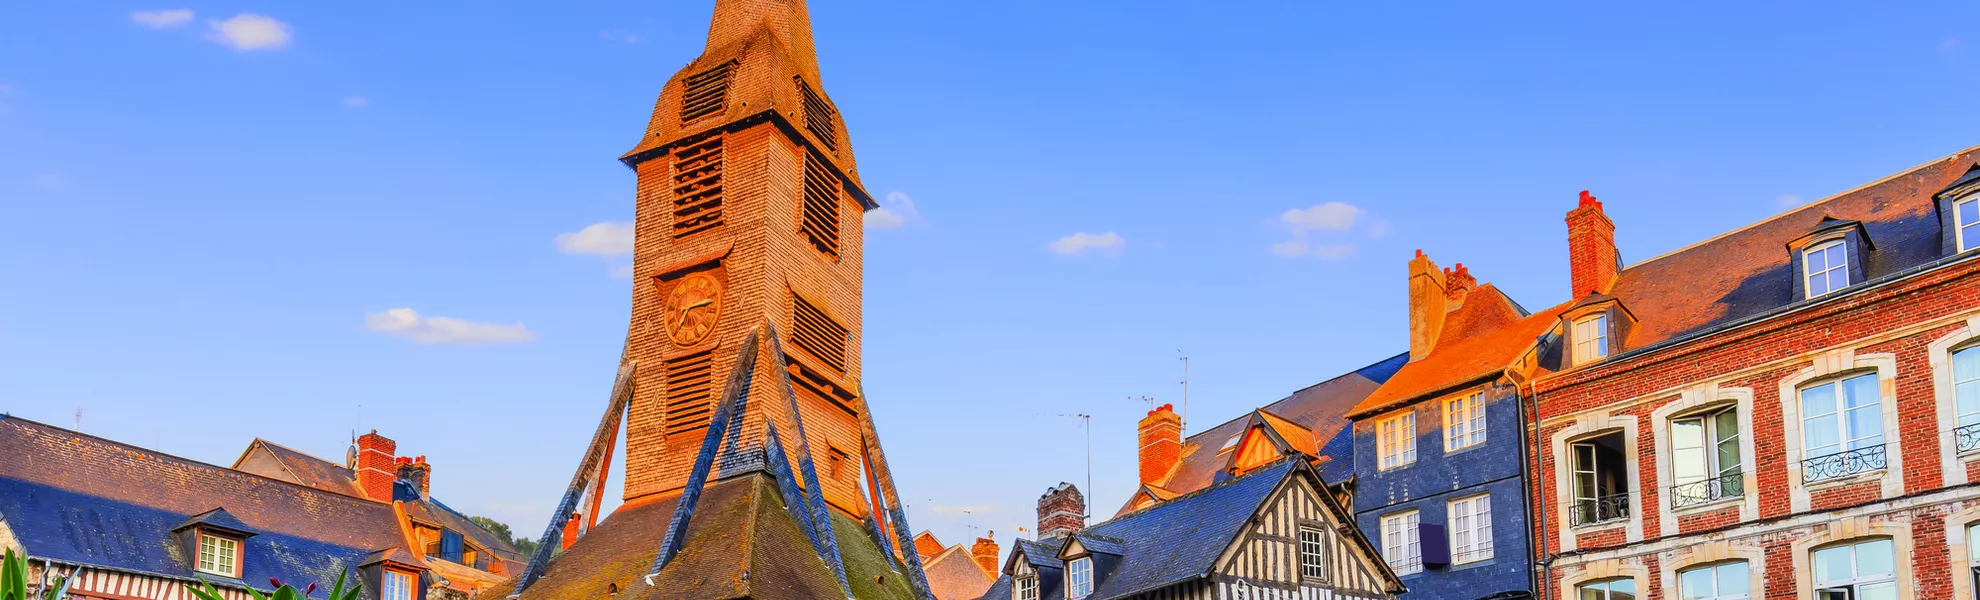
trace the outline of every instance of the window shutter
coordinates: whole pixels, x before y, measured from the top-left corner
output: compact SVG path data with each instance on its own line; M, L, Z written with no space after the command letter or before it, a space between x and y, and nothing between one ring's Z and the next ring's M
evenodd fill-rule
M448 528L441 533L441 558L458 563L463 560L463 539L461 534Z
M723 172L724 139L719 135L707 140L684 147L673 152L674 168L671 212L673 237L678 239L717 227L723 223Z
M667 360L664 364L666 387L666 413L665 433L670 436L707 427L712 417L714 390L712 376L713 350L705 350Z
M837 176L829 170L828 166L808 152L804 164L802 200L801 231L819 251L838 257L840 242L840 201L841 183Z
M843 372L846 366L846 351L849 333L847 329L833 320L821 310L799 296L793 295L793 327L790 336L795 345L821 360L830 368Z
M837 146L835 117L835 111L804 79L798 78L796 84L802 101L804 127L828 149L836 150Z
M1451 555L1447 533L1444 525L1429 523L1419 523L1418 530L1422 562L1426 565L1447 565L1451 563Z
M707 71L689 77L683 80L684 87L682 97L681 120L683 124L708 116L721 113L726 105L726 95L735 63L730 61Z

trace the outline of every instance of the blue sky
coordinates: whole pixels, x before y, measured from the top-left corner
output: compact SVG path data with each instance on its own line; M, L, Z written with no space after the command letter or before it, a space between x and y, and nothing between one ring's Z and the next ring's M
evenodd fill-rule
M1404 264L1418 247L1446 266L1460 261L1534 310L1566 299L1564 215L1584 188L1606 202L1625 260L1631 263L1980 143L1979 6L1969 3L1361 6L1295 2L1230 11L1226 2L871 2L812 6L825 87L844 112L867 184L900 221L867 233L865 383L916 525L951 541L1032 524L1036 496L1060 480L1085 485L1084 438L1073 413L1092 414L1095 514L1110 515L1134 486L1134 396L1179 401L1179 356L1190 356L1192 431L1405 349ZM633 175L613 159L636 142L664 79L700 52L711 1L582 4L12 3L0 12L0 378L0 411L69 427L81 408L83 431L225 465L256 435L335 459L354 428L375 428L435 462L435 493L457 508L539 532L602 409L624 333L630 290L611 236L558 237L631 218Z

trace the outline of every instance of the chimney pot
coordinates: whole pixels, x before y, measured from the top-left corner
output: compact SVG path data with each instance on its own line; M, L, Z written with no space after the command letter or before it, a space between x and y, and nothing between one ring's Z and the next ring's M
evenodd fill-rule
M373 431L358 438L358 455L354 474L360 489L367 498L380 501L389 501L392 497L392 486L397 477L396 442Z
M998 572L998 558L1000 549L994 538L994 531L989 531L985 537L981 537L976 539L971 549L971 556L978 565L985 573L995 577Z
M1582 190L1576 208L1568 212L1565 218L1568 229L1569 254L1571 277L1571 297L1580 298L1590 294L1606 294L1610 292L1621 267L1620 257L1614 242L1614 224L1606 215L1602 203L1586 190Z

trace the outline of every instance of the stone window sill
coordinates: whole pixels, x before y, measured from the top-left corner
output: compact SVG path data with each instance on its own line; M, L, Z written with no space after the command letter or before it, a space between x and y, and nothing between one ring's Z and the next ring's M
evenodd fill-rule
M1803 487L1805 491L1812 492L1830 488L1847 486L1868 481L1881 481L1888 473L1888 469L1874 469L1839 477L1820 480L1812 482L1804 482Z
M1675 515L1710 512L1732 506L1739 506L1745 501L1745 495L1731 496L1669 509Z

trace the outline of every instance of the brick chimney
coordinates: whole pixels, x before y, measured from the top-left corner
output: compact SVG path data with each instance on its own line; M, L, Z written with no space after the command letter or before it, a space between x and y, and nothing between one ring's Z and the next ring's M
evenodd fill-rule
M397 468L396 478L409 483L420 492L421 497L428 497L431 468L424 455L416 457L399 457L396 462Z
M1622 265L1614 240L1614 224L1606 215L1600 202L1587 190L1580 192L1578 207L1566 213L1571 273L1571 298L1580 298L1593 293L1608 294Z
M1040 539L1061 536L1084 527L1085 521L1085 505L1083 495L1073 484L1062 482L1040 497L1037 504L1038 525L1037 534Z
M355 473L359 487L368 498L389 503L392 497L392 486L398 475L395 463L396 442L373 431L359 437L357 442L358 450Z
M1441 333L1448 306L1447 290L1444 272L1419 249L1413 259L1409 262L1408 297L1410 345L1410 361L1418 360L1430 354Z
M1174 412L1172 404L1165 404L1149 412L1139 423L1138 430L1140 482L1144 484L1154 483L1164 477L1180 459L1181 441L1181 418Z
M1446 292L1447 307L1453 308L1462 304L1470 292L1477 288L1477 281L1462 263L1456 263L1454 267L1444 269L1444 277L1446 284Z
M998 560L1000 549L998 545L994 540L994 531L988 531L986 537L980 537L976 539L971 550L972 556L975 561L986 573L995 574L999 572Z

